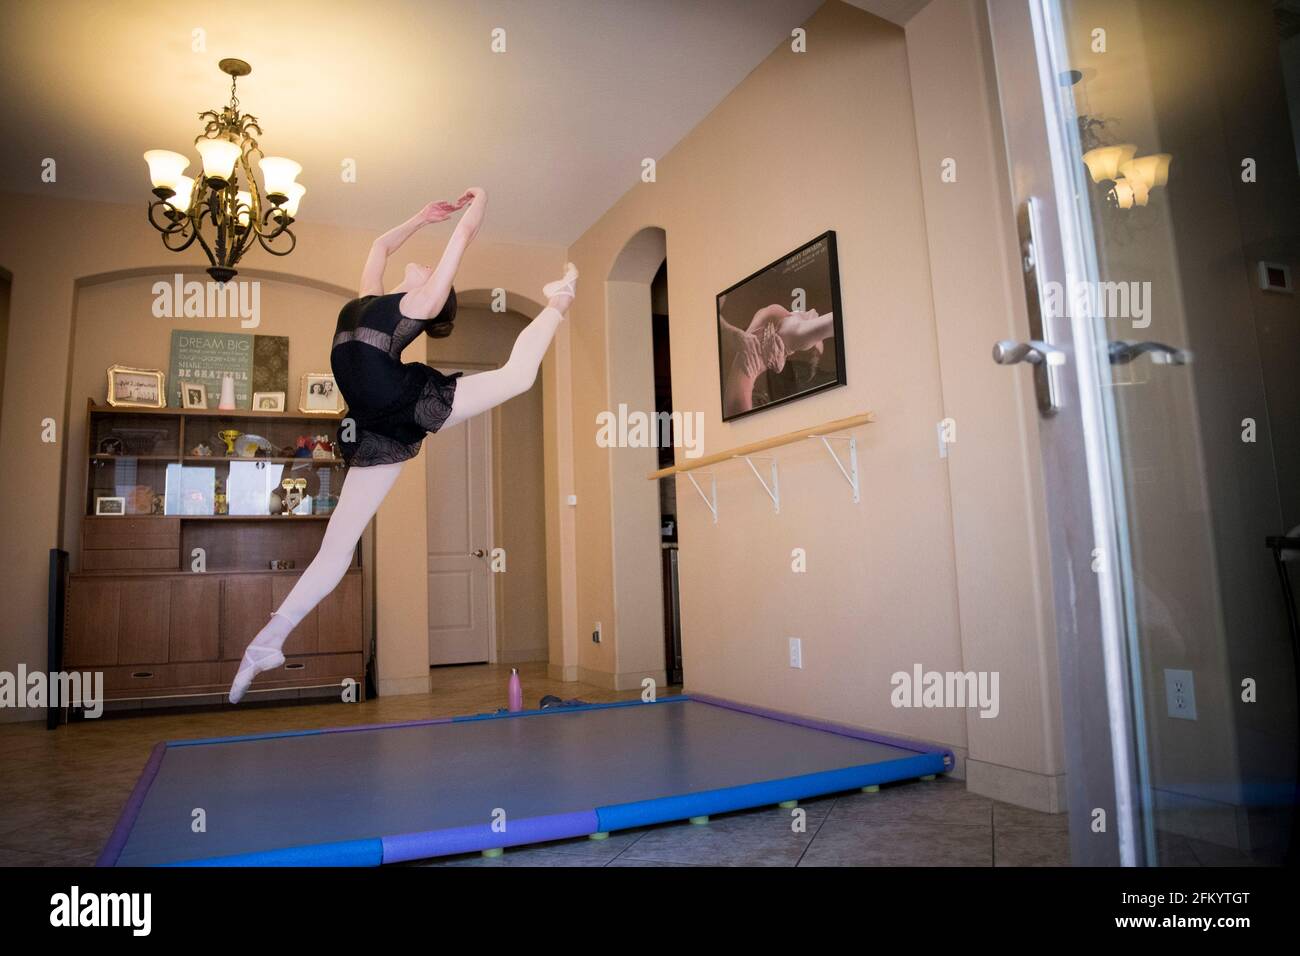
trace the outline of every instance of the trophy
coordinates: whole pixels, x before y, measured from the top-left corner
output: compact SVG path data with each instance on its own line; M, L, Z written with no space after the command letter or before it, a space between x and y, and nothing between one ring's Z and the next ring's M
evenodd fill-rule
M218 437L226 444L226 456L235 456L234 441L242 434L239 430L233 429L227 429L218 433Z

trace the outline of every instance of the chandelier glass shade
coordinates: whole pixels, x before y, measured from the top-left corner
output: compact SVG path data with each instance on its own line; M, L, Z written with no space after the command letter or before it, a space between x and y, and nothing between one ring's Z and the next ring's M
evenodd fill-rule
M201 172L195 179L184 175L191 162L190 158L169 150L155 149L145 152L155 199L148 207L148 220L161 234L165 248L182 253L197 241L209 260L208 272L216 282L227 282L237 274L236 265L254 241L274 256L289 255L297 244L291 229L305 188L295 180L303 167L289 158L264 156L255 136L264 135L255 116L240 112L235 86L237 78L252 72L247 62L224 58L218 66L231 77L230 102L219 111L207 110L198 114L205 127L193 144L200 157ZM257 157L265 188L260 189L252 169L252 160Z

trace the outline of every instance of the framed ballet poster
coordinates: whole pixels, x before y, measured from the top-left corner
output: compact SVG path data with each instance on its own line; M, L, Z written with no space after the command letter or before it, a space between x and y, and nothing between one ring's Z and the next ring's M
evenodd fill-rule
M827 231L726 289L716 296L722 419L728 421L846 384L836 237L834 231Z

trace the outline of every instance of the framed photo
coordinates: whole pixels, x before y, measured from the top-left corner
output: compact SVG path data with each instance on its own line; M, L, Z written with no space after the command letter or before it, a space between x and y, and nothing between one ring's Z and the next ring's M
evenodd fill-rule
M252 409L259 411L270 411L281 412L285 411L286 394L282 391L275 392L255 392L252 397Z
M126 514L126 497L118 497L100 496L95 499L95 515L100 516L121 516Z
M182 407L188 409L207 409L207 390L203 383L183 381L178 383L182 400Z
M341 413L345 407L342 395L336 384L332 373L307 373L302 376L300 388L299 410L304 413L335 414Z
M716 295L722 418L727 421L846 384L842 331L843 327L835 232L827 231Z
M166 406L166 393L164 387L164 373L159 370L152 370L113 365L107 369L108 384L107 389L107 401L110 406L119 407L132 407L161 408Z

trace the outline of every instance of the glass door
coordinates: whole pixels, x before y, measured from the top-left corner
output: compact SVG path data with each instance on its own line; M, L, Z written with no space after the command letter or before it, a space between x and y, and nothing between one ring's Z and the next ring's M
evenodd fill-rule
M1024 255L1028 338L996 345L993 359L1035 377L1048 498L1066 742L1072 855L1076 864L1189 864L1281 862L1289 842L1295 805L1297 718L1294 638L1275 556L1300 555L1267 545L1300 524L1300 314L1293 275L1300 266L1300 179L1292 117L1297 114L1300 21L1285 3L1200 0L990 0L989 11L1013 193Z

